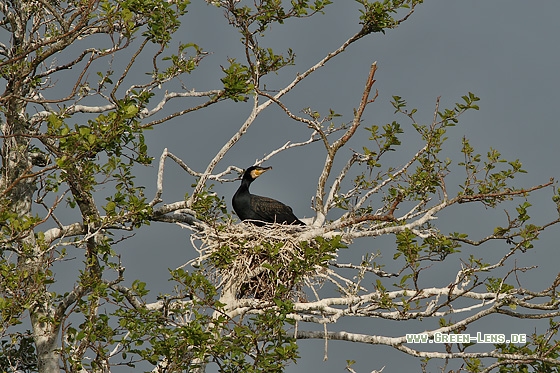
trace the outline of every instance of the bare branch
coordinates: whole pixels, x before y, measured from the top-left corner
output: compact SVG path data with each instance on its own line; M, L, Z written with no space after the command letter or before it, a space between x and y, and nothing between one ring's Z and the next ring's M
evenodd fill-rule
M327 155L318 183L315 202L316 219L314 223L315 226L319 226L324 223L328 210L328 203L324 202L325 188L326 183L331 171L335 156L339 149L347 143L354 134L361 122L362 116L365 109L368 104L373 102L377 96L370 100L369 97L373 85L375 81L374 78L377 67L376 61L371 66L370 70L358 109L354 115L353 121L349 129L327 149Z

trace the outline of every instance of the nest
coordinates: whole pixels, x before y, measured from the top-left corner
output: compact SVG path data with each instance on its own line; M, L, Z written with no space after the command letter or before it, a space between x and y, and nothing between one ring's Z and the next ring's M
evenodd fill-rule
M303 228L297 226L274 224L258 227L249 223L223 226L215 229L207 229L196 234L194 239L203 243L198 247L194 245L201 256L193 262L203 264L208 276L223 293L228 292L238 298L246 298L251 297L264 300L279 299L290 299L302 302L305 298L302 288L302 281L310 279L318 279L318 274L326 268L328 260L334 256L334 250L329 250L328 246L317 240L303 241L298 240Z

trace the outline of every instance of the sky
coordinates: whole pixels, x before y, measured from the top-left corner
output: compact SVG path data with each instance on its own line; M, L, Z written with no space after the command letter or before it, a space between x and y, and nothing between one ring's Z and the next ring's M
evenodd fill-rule
M557 20L560 9L559 2L506 0L484 1L431 0L418 7L410 19L395 30L367 36L308 79L285 97L285 103L295 112L310 107L324 113L330 108L343 115L340 121L348 121L359 101L371 62L378 61L375 87L380 97L367 109L363 125L380 124L401 120L406 133L401 156L405 159L416 152L418 143L408 122L403 118L394 116L390 101L393 95L401 96L413 107L418 108L418 120L430 123L437 97L441 97L442 107L451 106L470 91L481 98L479 111L467 113L456 128L449 131L446 154L459 163L461 138L466 135L479 153L484 154L491 147L499 150L506 159L520 159L528 173L520 177L517 185L529 187L560 176L557 167L559 129L557 112L560 81L558 69L560 24ZM224 103L174 120L146 134L151 155L158 158L165 147L201 172L213 156L244 122L250 105L242 103ZM326 10L326 14L275 26L263 42L278 50L293 48L297 64L266 80L276 90L311 66L359 30L357 3L347 0L337 1ZM188 232L174 225L155 223L119 245L128 280L143 279L155 295L169 287L167 270L191 259L195 254L188 240ZM221 11L198 0L193 0L178 36L182 42L194 42L209 52L200 69L184 79L186 87L201 90L219 88L219 65L225 65L227 57L242 58L238 34L227 23ZM310 203L325 156L319 143L282 153L265 164L274 168L253 184L251 192L277 199L291 206L298 217L312 217ZM329 342L328 361L323 361L323 341L299 341L301 360L286 369L290 373L321 370L325 373L343 372L347 360L355 360L354 370L366 373L386 366L385 371L420 371L419 361L389 347ZM271 106L258 118L249 131L219 165L217 172L229 166L248 167L257 159L288 141L301 141L308 137L307 129L287 118L278 108ZM505 219L502 210L493 211L471 206L452 211L439 222L444 232L463 230L482 236ZM522 284L543 285L557 273L558 247L555 241L559 228L553 228L543 234L535 248L521 260L539 267ZM434 326L429 322L412 325L376 320L369 322L350 320L328 330L364 330L389 336L399 336L409 332L419 332ZM182 199L194 180L171 162L166 165L164 197L166 203ZM492 318L468 331L531 333L535 328L529 323ZM346 256L360 255L373 248L391 258L394 252L394 241L377 239L353 245ZM531 212L536 224L554 216L549 191L535 195ZM154 191L157 170L156 166L139 170L138 181L146 185L148 198ZM231 197L239 184L235 182L215 185L216 193L224 196L231 211ZM364 130L350 145L360 150L368 137ZM484 248L465 248L466 254L493 249L491 245ZM450 258L446 263L453 274L459 264ZM336 165L343 165L351 151L347 149ZM430 366L434 372L443 363L437 362ZM171 105L176 111L182 104L174 101ZM435 272L434 281L442 274Z

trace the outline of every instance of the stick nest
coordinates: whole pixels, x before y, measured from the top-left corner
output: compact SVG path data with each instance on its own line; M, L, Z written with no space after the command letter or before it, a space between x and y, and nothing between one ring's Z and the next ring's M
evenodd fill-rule
M298 237L302 231L301 227L286 225L272 224L261 227L248 223L241 223L236 225L229 225L197 233L195 239L203 242L197 249L201 256L195 261L199 264L205 263L205 269L218 288L225 292L230 292L237 298L252 297L265 300L281 298L303 301L302 283L304 279L316 280L318 276L327 266L328 261L334 257L337 248L325 243L330 242L319 237L309 241L299 241Z

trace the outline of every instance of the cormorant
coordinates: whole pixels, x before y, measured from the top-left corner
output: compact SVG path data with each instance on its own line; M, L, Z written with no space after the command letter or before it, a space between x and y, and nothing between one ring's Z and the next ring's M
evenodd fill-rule
M245 170L240 186L234 195L232 201L233 208L238 216L241 220L252 220L252 223L258 226L262 226L266 223L275 223L283 224L306 225L293 214L292 208L276 200L266 197L250 194L249 189L251 183L263 173L273 168L269 167L252 166Z

